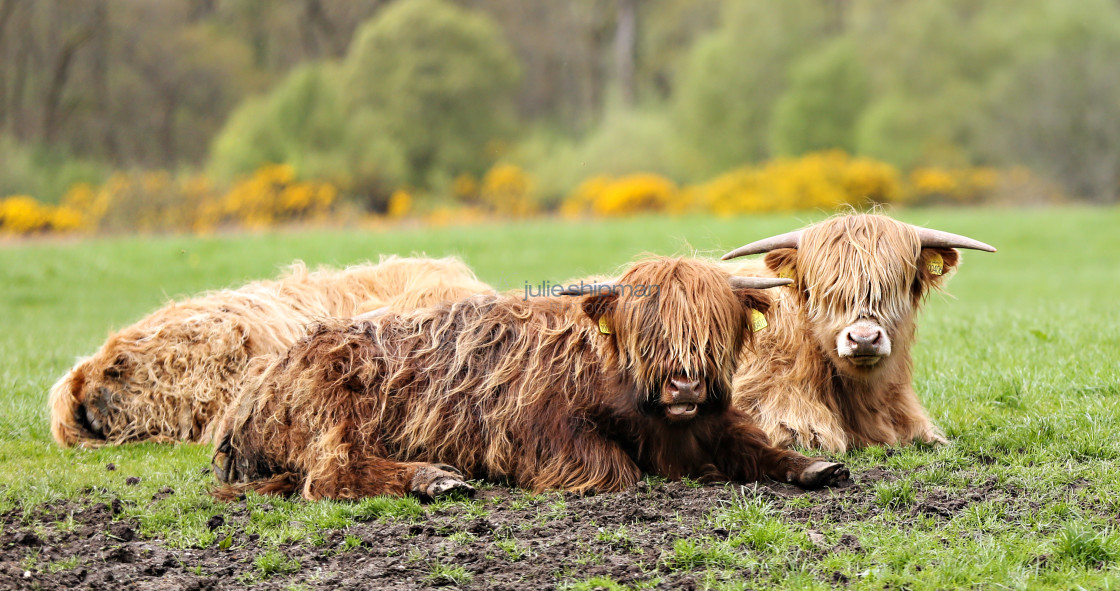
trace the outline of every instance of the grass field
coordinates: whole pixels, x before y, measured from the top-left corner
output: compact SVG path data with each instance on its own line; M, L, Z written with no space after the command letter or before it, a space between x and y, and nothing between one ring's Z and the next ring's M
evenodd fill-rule
M786 487L693 486L652 482L612 498L540 495L484 486L480 498L421 505L412 500L313 504L255 498L225 506L207 497L209 448L144 444L96 450L59 450L49 438L46 390L79 356L94 351L107 335L174 297L270 276L292 260L343 266L390 253L462 256L488 283L507 288L613 270L643 252L716 255L747 241L800 226L823 216L763 216L751 219L655 218L586 222L543 220L464 227L385 230L319 230L243 236L90 239L85 241L0 243L0 510L0 562L19 560L0 575L0 587L62 585L68 575L84 585L105 584L104 571L133 586L149 575L115 562L106 547L158 554L179 585L255 585L271 588L331 587L370 566L390 574L358 580L383 588L441 585L520 588L555 586L575 589L688 586L734 589L849 586L855 588L1120 588L1120 209L1075 208L1027 210L924 210L899 212L902 220L974 236L1001 249L998 254L968 253L946 296L934 295L922 316L915 362L917 391L953 443L941 448L867 449L843 455L857 484L847 489L799 495ZM102 540L97 555L67 549L81 536ZM90 516L111 508L103 522Z

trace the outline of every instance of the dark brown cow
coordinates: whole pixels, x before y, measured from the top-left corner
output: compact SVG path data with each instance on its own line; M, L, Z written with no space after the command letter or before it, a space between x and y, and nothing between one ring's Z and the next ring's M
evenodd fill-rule
M844 466L772 447L760 429L730 404L731 383L752 309L765 312L770 300L757 287L786 283L772 278L740 282L713 264L694 260L657 258L634 264L614 286L581 298L561 297L526 299L515 296L481 296L405 314L388 314L360 321L325 323L260 371L228 411L215 438L214 475L227 485L216 492L223 497L248 489L266 493L300 492L307 499L413 494L430 497L452 490L470 490L465 478L498 480L538 491L547 489L616 491L635 483L644 472L674 479L754 481L766 476L806 487L826 486L848 476Z

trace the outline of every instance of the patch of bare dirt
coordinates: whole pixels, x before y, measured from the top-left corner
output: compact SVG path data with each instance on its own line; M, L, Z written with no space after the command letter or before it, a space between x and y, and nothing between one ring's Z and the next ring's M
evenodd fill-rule
M560 582L604 575L627 585L660 577L662 589L689 589L698 584L690 574L666 568L662 559L678 538L704 536L727 538L728 531L711 529L707 517L740 494L771 499L786 520L803 524L810 531L820 524L861 520L883 510L875 504L875 482L896 478L886 471L868 470L845 488L808 492L783 484L688 486L682 483L650 484L644 482L618 494L527 497L521 492L486 486L478 493L486 512L459 504L435 510L418 522L374 520L327 533L324 544L314 545L309 540L279 547L295 571L263 577L254 560L271 549L254 535L244 533L250 516L244 502L236 503L226 515L212 515L207 526L231 537L227 548L217 544L205 549L176 549L140 535L138 524L122 517L121 501L92 504L69 502L33 508L29 520L20 509L3 515L0 537L0 589L60 588L121 591L131 589L170 589L193 590L240 588L250 583L258 589L282 589L299 582L311 589L353 588L404 589L447 587L514 590L552 588ZM969 504L1006 492L990 483L979 483L978 487L954 498L935 490L917 492L912 515L926 513L948 518ZM845 534L838 542L821 548L821 552L861 552L858 538ZM435 576L437 564L466 570L470 582L458 583ZM818 501L807 507L786 508L788 500L806 495ZM821 582L841 587L847 582L840 575ZM362 540L358 547L346 548L348 535Z

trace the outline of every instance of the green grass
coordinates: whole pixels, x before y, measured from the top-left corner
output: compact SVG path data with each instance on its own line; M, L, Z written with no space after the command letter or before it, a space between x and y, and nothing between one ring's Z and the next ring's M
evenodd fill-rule
M951 296L933 295L922 315L914 361L915 385L932 416L952 441L950 446L859 450L843 457L857 478L875 468L893 475L870 486L863 503L847 497L764 499L750 493L713 506L704 523L663 544L662 570L691 573L702 587L754 589L845 585L857 588L1120 588L1120 369L1120 209L1071 208L1027 210L919 210L898 213L904 220L973 236L999 247L999 254L965 252L963 268L949 284ZM96 502L123 501L123 517L138 520L141 535L158 537L171 547L209 547L229 538L227 527L209 530L207 520L230 510L207 497L209 448L197 445L167 446L144 444L94 450L62 450L49 439L46 390L77 358L96 349L110 331L126 325L171 298L270 276L292 260L344 266L388 253L462 256L487 281L504 288L611 271L644 252L717 254L745 242L821 219L821 214L733 219L694 217L585 222L542 220L447 229L325 230L210 237L136 237L0 243L0 447L0 512L23 508L28 522L37 503L82 496ZM248 529L274 548L293 542L324 539L324 533L370 519L421 521L440 505L424 506L411 499L370 499L356 503L306 503L250 496ZM626 555L638 529L607 531L584 541L611 554ZM525 495L514 502L538 505L541 525L571 514L562 497ZM257 557L259 575L281 574L294 565L279 550ZM463 574L447 561L432 563L431 581L465 585ZM570 588L611 588L615 581L580 576L562 582ZM530 553L512 540L496 549L514 562ZM490 511L482 501L456 501L480 517ZM981 495L941 514L930 506ZM810 528L822 533L827 547L817 548L807 535ZM151 497L167 485L176 493L153 502ZM712 537L712 528L726 529L727 537ZM139 485L125 484L128 476L142 476Z

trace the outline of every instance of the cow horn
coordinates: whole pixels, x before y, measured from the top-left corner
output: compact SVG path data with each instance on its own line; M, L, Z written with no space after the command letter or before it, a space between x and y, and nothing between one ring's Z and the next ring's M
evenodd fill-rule
M729 281L733 289L743 289L747 288L760 289L765 289L787 285L793 283L792 279L784 278L753 277L731 276Z
M801 230L794 231L774 236L747 244L731 251L722 256L722 261L749 255L763 253L782 248L797 248L801 235Z
M557 295L568 296L573 296L582 295L590 292L597 294L612 288L617 284L613 281L602 282L587 284L582 283L569 285L557 293Z
M963 236L942 231L927 228L917 227L918 232L922 248L960 248L984 251L989 252L996 252L996 248L982 242Z

